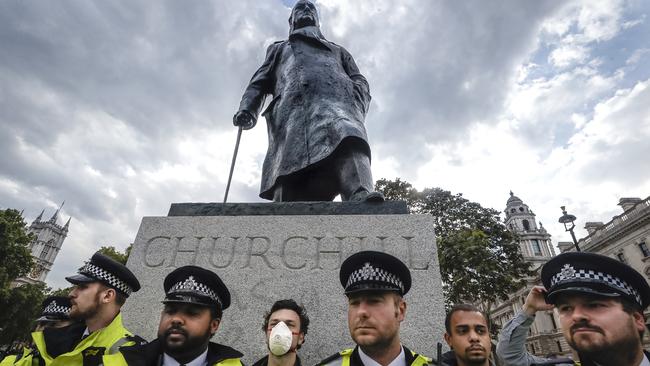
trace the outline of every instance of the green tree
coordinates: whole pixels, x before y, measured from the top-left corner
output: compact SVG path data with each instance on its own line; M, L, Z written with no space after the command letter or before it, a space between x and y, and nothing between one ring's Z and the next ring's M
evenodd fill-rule
M126 265L129 256L132 248L132 244L130 244L123 253L119 251L113 246L102 246L99 250L101 253L108 256L125 265Z
M16 341L28 341L34 325L34 320L38 318L41 312L42 301L45 299L45 285L41 283L39 284L26 284L11 289L3 288L4 296L0 297L0 309L4 309L0 313L0 344L10 344Z
M44 298L44 284L31 285L27 284L19 287L11 288L10 284L14 279L26 275L31 269L33 262L28 245L33 241L33 235L27 231L27 226L20 213L14 209L0 210L0 307L0 344L8 344L14 341L25 340L29 338L33 321L40 312L41 303Z
M31 254L28 248L29 243L33 240L33 235L27 232L27 227L20 213L14 209L0 210L0 259L0 289L6 288L10 282L18 277L26 275L30 270L33 264Z
M383 179L376 182L376 190L381 191L389 199L401 199L406 200L411 213L432 215L435 223L440 268L445 296L445 302L448 307L456 303L467 302L477 303L488 309L499 299L506 299L509 294L524 285L525 277L530 275L530 265L522 258L516 236L507 230L501 221L497 210L483 207L478 203L467 200L460 193L455 194L439 188L426 188L420 192L415 189L408 183L398 178L394 181Z
M419 193L410 183L403 181L399 178L397 178L393 181L382 178L382 179L376 181L374 190L382 192L387 200L399 200L406 201L411 211L417 211Z

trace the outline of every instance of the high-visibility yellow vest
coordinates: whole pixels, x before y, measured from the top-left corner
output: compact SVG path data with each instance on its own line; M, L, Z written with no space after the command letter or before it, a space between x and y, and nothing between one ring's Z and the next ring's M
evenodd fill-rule
M350 362L354 349L346 349L339 352L338 357L331 357L327 359L323 362L318 365L321 366L351 366ZM425 366L433 363L432 359L409 350L414 358L409 366Z
M107 327L98 330L92 333L78 343L72 351L60 355L55 358L49 355L45 342L43 332L36 332L32 333L32 337L41 356L36 356L43 360L46 366L98 366L103 364L103 356L117 353L120 346L127 346L137 343L133 340L132 333L125 328L122 323L122 317L120 312ZM33 355L29 355L15 364L17 366L33 366Z
M17 355L8 355L1 361L0 362L0 366L9 366L13 365L17 357Z

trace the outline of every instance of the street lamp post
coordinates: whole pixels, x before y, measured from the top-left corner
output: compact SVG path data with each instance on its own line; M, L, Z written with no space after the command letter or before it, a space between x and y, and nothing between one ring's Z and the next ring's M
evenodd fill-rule
M577 252L580 252L580 249L578 245L578 242L575 236L574 232L575 222L576 218L574 215L568 214L565 208L565 206L561 206L562 211L563 215L559 219L559 223L562 223L564 226L566 231L570 232Z

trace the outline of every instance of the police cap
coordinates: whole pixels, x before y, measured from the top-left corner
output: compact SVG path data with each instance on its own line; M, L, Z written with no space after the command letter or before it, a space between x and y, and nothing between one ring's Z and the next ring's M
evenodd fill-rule
M542 268L541 277L543 284L547 290L547 302L555 304L558 295L564 293L583 293L609 297L619 297L624 298L644 309L650 304L650 287L642 275L628 265L609 257L592 253L578 252L571 252L558 255L547 262Z
M77 275L66 277L66 280L75 285L85 283L100 282L114 289L128 297L133 292L137 292L140 288L140 284L135 276L126 266L99 252L96 252L89 261L84 264L78 271Z
M35 321L39 322L43 322L65 320L70 319L69 314L71 306L70 298L62 296L48 296L42 303L42 312L40 317Z
M166 295L162 303L187 303L211 307L216 306L224 310L230 306L230 293L226 286L217 274L209 270L195 266L184 266L176 269L167 275L164 281L164 288Z
M362 251L352 255L345 260L341 266L339 275L341 284L347 294L364 291L394 291L398 293L402 296L408 292L411 286L411 275L407 266L397 258L386 253L375 251Z

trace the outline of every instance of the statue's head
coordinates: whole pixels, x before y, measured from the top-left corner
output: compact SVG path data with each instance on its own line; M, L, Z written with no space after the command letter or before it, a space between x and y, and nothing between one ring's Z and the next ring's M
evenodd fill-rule
M315 5L311 2L307 0L300 0L296 2L293 8L290 16L288 20L290 25L290 32L296 29L308 26L314 26L319 27L319 20L317 11Z

